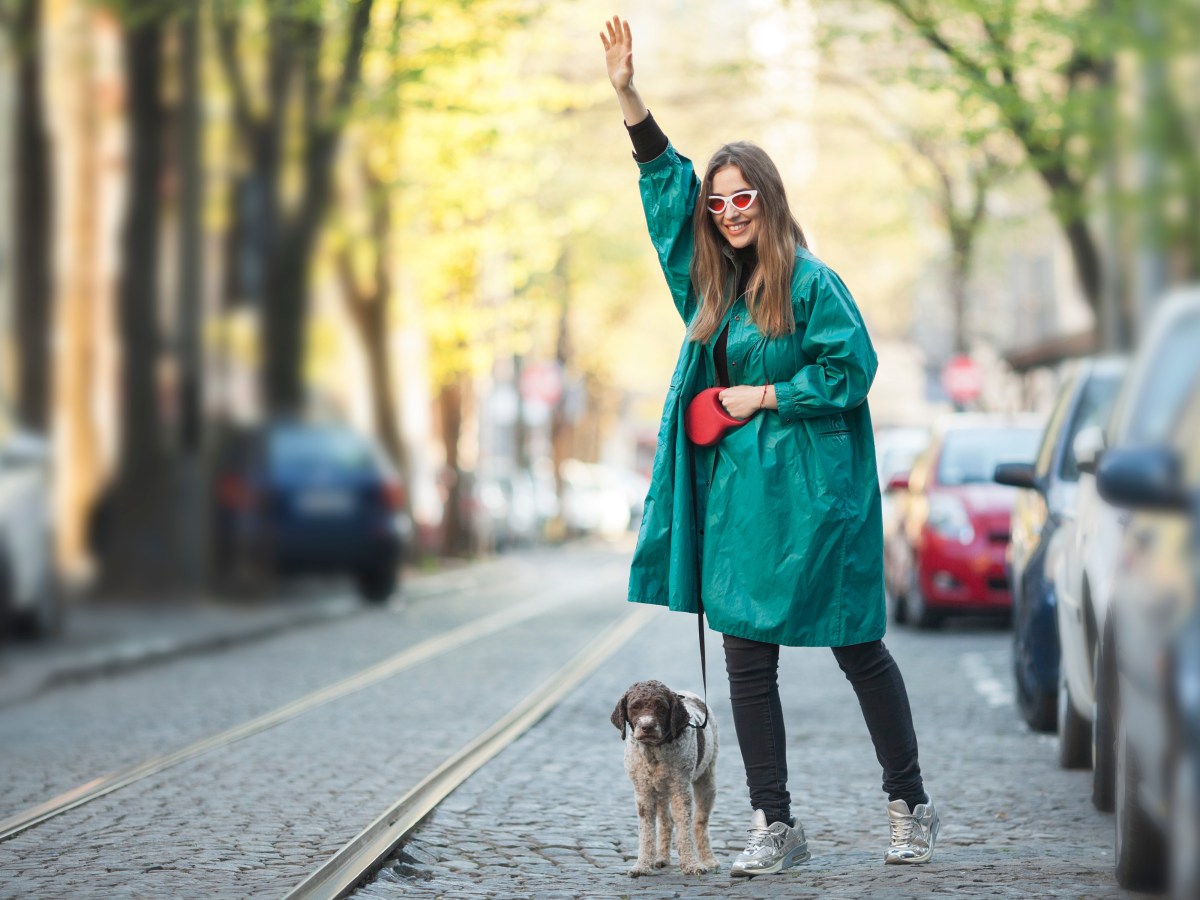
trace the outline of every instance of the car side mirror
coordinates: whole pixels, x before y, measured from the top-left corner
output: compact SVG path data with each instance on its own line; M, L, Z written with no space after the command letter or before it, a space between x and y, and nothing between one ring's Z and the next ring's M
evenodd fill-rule
M1072 450L1078 471L1095 475L1097 460L1104 449L1105 441L1102 428L1097 425L1092 425L1082 429L1075 437L1072 444Z
M1181 461L1175 452L1165 446L1116 448L1106 451L1096 467L1097 492L1107 502L1115 506L1127 508L1140 508L1164 511L1187 511L1190 505L1189 491L1183 480Z
M909 489L909 472L904 472L895 474L888 481L884 492L888 493Z
M1034 465L1030 463L1002 463L995 467L993 478L996 483L1021 488L1039 490L1040 487L1036 479Z

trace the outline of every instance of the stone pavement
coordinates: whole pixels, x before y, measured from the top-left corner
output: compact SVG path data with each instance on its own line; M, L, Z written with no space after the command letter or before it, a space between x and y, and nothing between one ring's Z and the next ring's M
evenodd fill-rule
M1112 879L1112 819L1091 809L1089 774L1058 769L1053 738L1029 733L1003 696L997 703L996 682L1007 684L1010 634L992 627L924 634L902 629L885 639L905 674L914 710L927 788L938 804L943 827L932 864L912 868L881 864L888 834L880 774L854 695L827 649L787 649L781 663L782 697L787 724L793 810L806 826L812 860L779 876L732 880L727 867L743 844L750 813L729 707L719 636L709 632L709 696L721 734L717 801L710 829L721 872L699 877L682 877L673 851L671 867L656 875L634 879L626 874L637 853L637 822L632 790L623 769L621 739L608 720L612 708L630 682L655 677L674 687L701 691L694 618L664 611L564 703L452 794L422 825L377 879L353 895L357 898L428 897L798 897L1130 897Z
M207 598L162 603L78 600L67 608L62 633L50 641L11 641L0 645L0 708L24 701L54 687L114 674L186 655L204 653L262 639L293 628L317 625L359 613L365 608L349 583L335 580L311 580L288 583L283 590L262 596L223 599ZM392 604L457 589L466 578L485 577L487 572L505 564L501 558L469 563L452 563L437 572L406 571L401 592Z

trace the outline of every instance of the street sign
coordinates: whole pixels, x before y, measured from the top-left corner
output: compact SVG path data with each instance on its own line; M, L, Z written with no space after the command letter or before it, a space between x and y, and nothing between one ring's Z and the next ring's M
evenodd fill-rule
M948 361L943 368L941 375L942 386L952 401L960 405L972 402L979 397L982 387L982 369L970 356L959 354Z

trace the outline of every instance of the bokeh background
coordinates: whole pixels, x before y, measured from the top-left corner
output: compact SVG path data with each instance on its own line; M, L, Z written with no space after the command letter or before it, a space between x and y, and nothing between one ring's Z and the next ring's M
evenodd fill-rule
M1195 278L1200 240L1198 13L1191 0L745 0L656 0L625 10L587 0L179 0L0 0L0 430L45 442L52 524L46 531L66 606L113 595L162 601L219 590L224 572L214 508L239 496L223 465L231 435L299 418L335 422L370 441L387 462L408 565L430 565L515 544L635 528L666 384L683 334L646 238L629 143L605 74L598 30L615 11L634 27L636 82L674 144L701 165L726 140L753 139L775 158L815 252L843 275L865 313L882 362L870 403L879 425L925 425L941 410L1047 411L1063 364L1080 355L1132 349L1163 292Z

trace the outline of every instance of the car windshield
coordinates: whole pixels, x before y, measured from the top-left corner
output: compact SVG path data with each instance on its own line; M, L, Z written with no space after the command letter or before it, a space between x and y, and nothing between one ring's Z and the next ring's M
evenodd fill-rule
M270 444L270 468L277 476L290 480L310 476L316 472L356 476L369 473L373 467L373 455L368 444L352 432L325 428L286 428L273 432Z
M1151 387L1139 391L1136 408L1132 408L1126 438L1129 443L1157 443L1166 440L1180 413L1200 369L1200 355L1195 351L1200 342L1200 314L1195 314L1176 322L1157 348L1153 359L1144 376L1144 383Z
M996 464L1007 462L1031 462L1036 452L1041 429L1024 426L997 426L986 428L954 430L946 433L938 462L937 483L949 486L992 482Z

